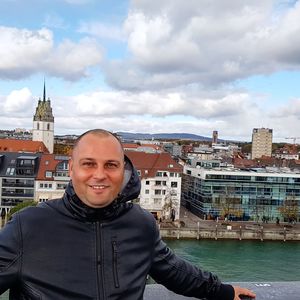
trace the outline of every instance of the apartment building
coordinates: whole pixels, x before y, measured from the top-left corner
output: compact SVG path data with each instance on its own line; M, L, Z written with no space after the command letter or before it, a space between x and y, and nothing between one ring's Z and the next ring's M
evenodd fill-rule
M293 172L288 169L278 169L272 168L268 169L256 168L246 170L242 170L233 168L221 169L194 168L190 166L185 166L182 179L182 194L181 198L182 204L192 212L202 217L215 217L223 215L225 210L234 218L260 220L265 216L271 220L277 217L281 218L280 210L289 200L298 210L298 217L299 219L300 196L300 172Z
M66 187L69 181L69 172L68 163L69 157L60 155L48 154L42 154L41 159L35 183L35 193L34 200L38 202L43 202L54 199L60 198L64 193Z
M126 151L126 155L130 158L138 171L141 179L141 192L138 200L140 205L154 214L157 219L164 218L169 218L178 219L180 212L181 182L182 166L175 162L169 153L149 153L130 151Z
M34 192L35 180L39 168L39 164L42 153L30 153L8 152L0 152L0 211L2 216L6 214L12 207L22 202L34 200Z
M272 129L264 128L254 128L252 134L252 153L251 158L253 159L260 158L263 156L267 156L271 157L272 153L272 137L273 131Z

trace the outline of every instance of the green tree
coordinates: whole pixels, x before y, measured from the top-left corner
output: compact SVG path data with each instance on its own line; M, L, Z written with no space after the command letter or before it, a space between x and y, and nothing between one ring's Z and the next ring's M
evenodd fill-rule
M7 217L8 221L12 216L15 213L26 207L32 206L36 206L38 203L35 201L26 201L21 203L20 203L13 207L9 212Z

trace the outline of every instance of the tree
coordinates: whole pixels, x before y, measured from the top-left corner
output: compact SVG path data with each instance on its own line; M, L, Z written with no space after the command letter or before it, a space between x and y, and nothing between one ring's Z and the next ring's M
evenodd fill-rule
M12 216L15 213L26 207L32 206L36 206L38 203L35 201L24 201L26 202L22 202L13 207L8 213L7 217L8 221Z
M162 208L162 214L165 219L169 219L173 221L174 222L176 214L176 212L178 208L178 201L177 197L173 197L174 190L173 192L172 188L171 190L168 190L164 199L164 204Z
M241 200L240 198L235 196L234 187L225 187L224 193L220 195L217 201L216 202L216 207L219 211L221 216L225 218L225 217L234 216L240 218L241 218L243 214L243 210L241 208Z
M299 216L299 202L294 195L285 199L282 206L278 208L279 211L282 216L285 220L292 221L296 221Z

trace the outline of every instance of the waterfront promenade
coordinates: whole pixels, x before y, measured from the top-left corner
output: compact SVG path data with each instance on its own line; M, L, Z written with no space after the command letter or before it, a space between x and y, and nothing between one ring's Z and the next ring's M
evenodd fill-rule
M211 220L203 220L191 213L183 207L181 207L180 219L180 223L163 222L159 224L162 237L167 238L174 238L178 239L182 238L201 239L228 239L251 240L259 240L296 241L300 241L300 223L293 224L283 223L278 224L271 222L266 223L249 221L227 221L221 220L217 221Z

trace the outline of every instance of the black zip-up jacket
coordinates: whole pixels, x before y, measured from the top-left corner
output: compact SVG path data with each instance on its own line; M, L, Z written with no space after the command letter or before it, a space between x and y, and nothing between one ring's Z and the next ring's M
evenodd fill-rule
M70 182L62 199L52 200L34 207L27 208L14 215L12 219L0 232L0 294L10 288L10 300L40 299L47 300L86 300L90 299L105 300L142 300L147 274L151 275L154 279L176 293L200 298L233 300L234 296L233 286L221 284L218 278L210 273L202 271L176 256L161 240L156 223L152 215L137 205L126 202L137 197L140 189L140 183L137 173L128 159L126 175L127 181L121 193L115 201L105 209L94 209L87 206L78 199Z

